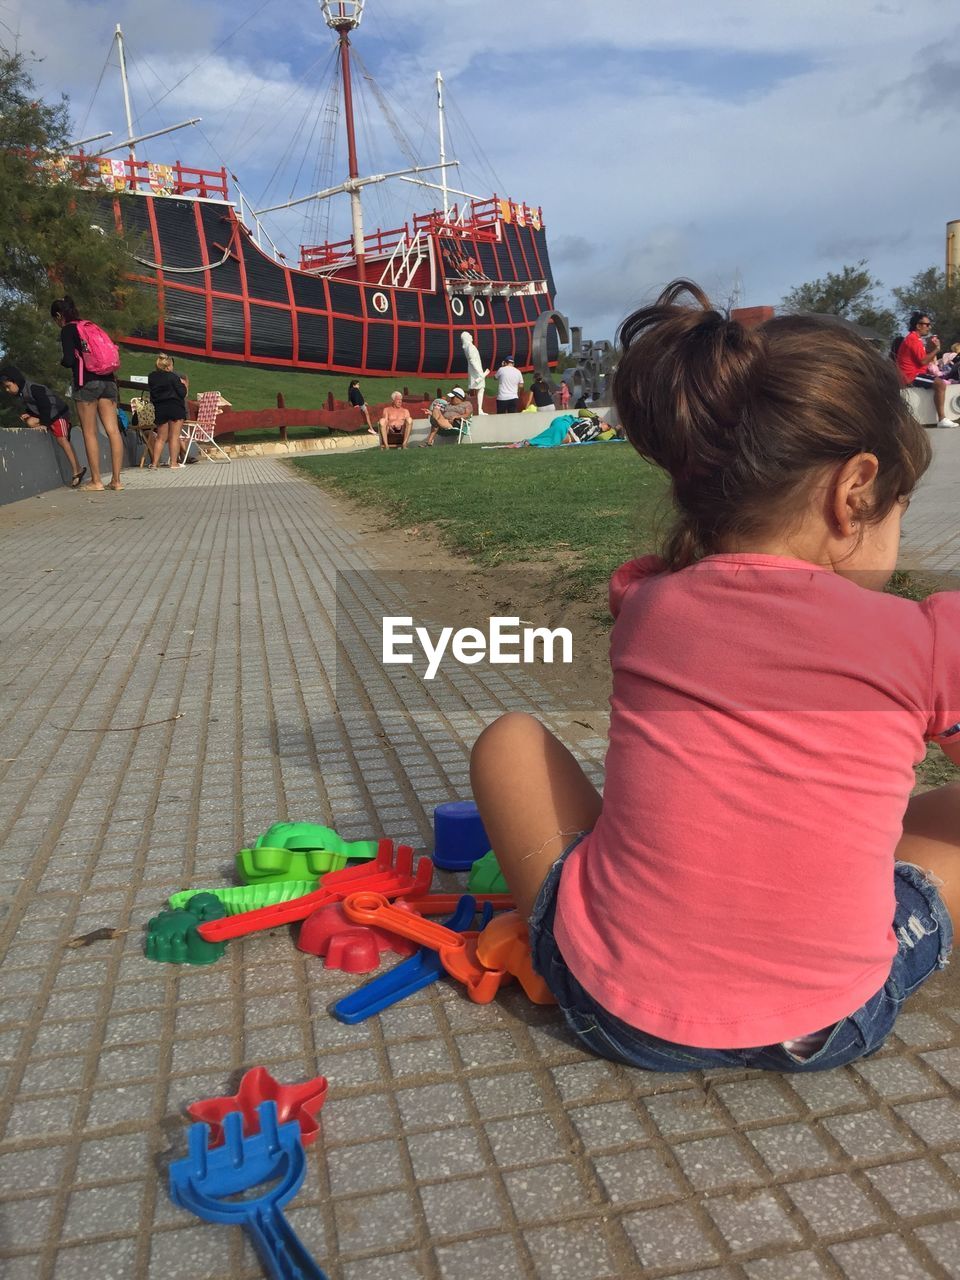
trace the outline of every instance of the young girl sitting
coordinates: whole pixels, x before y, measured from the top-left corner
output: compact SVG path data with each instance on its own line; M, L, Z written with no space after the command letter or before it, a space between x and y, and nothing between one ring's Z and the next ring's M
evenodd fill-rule
M529 922L535 964L554 992L570 1027L592 1051L627 1064L663 1071L729 1066L818 1071L873 1053L890 1032L904 999L947 962L960 901L960 788L954 784L912 798L913 768L932 739L960 764L960 593L937 594L920 604L882 592L896 564L903 510L930 460L930 444L902 401L896 369L846 327L813 317L780 317L751 331L717 313L696 286L680 280L624 323L613 399L636 451L669 472L677 519L661 559L646 557L621 566L611 581L613 693L603 799L566 748L532 717L511 713L485 729L471 759L474 795L509 885Z

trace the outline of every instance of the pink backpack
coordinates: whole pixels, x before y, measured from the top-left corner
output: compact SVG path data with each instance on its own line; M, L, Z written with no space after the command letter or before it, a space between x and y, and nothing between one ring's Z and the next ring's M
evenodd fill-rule
M93 322L79 319L75 323L85 375L98 376L111 375L119 369L120 355L118 348L102 328Z

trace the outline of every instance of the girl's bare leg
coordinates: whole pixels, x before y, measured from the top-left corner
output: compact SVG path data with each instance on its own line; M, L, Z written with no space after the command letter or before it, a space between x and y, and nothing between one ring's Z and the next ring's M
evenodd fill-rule
M180 435L183 424L182 420L168 423L168 446L170 467L175 470L179 465Z
M82 471L75 453L68 438L65 437L53 436L57 443L63 450L70 466L72 476L75 477Z
M520 912L527 918L550 866L578 833L592 829L601 811L601 797L571 753L536 719L523 713L509 713L487 727L476 741L471 758L472 791L497 858Z
M90 479L88 483L82 487L86 490L99 490L103 488L100 472L99 443L97 429L97 402L88 402L77 400L76 404L87 458L87 468Z
M167 439L169 424L164 424L155 428L151 451L151 469L157 469L159 466L160 459L164 445Z
M960 926L960 784L952 783L913 797L908 804L904 817L904 831L896 851L897 859L920 867L936 878L938 891L955 926Z
M107 435L111 453L112 475L109 488L120 491L123 487L121 481L121 472L123 464L123 442L118 423L116 402L106 398L100 398L96 404L96 408Z

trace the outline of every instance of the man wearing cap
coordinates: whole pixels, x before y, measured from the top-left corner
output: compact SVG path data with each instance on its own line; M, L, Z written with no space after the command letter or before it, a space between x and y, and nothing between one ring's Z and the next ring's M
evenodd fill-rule
M453 387L447 398L437 398L431 404L429 414L429 436L421 447L433 447L438 432L461 431L461 420L471 418L471 407L464 390L459 387Z
M523 386L523 377L514 364L514 359L512 355L505 358L495 375L498 385L498 389L496 398L498 414L515 413L520 412L519 393Z

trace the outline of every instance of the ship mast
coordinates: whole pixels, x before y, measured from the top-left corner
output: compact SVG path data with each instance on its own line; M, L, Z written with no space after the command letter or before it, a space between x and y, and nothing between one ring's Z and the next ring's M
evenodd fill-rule
M358 26L362 18L364 0L322 0L321 7L325 22L338 34L341 65L349 167L349 184L345 184L350 194L354 248L358 277L361 283L366 281L365 248L361 202L358 181L359 173L356 146L351 77L349 32Z
M445 168L446 159L445 148L444 121L443 78L441 73L438 69L436 76L438 111L439 148L442 190L444 221L448 221L449 215L449 204Z
M127 137L130 141L129 158L132 167L137 162L133 143L134 131L124 50L122 30L119 22L116 26L115 37L117 45L122 89L127 128Z

